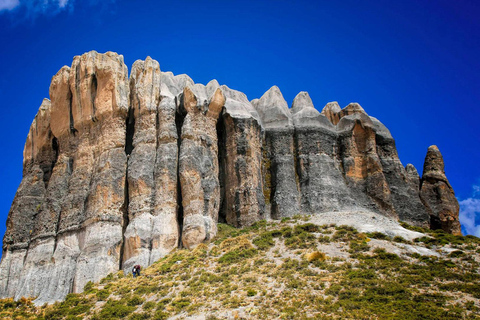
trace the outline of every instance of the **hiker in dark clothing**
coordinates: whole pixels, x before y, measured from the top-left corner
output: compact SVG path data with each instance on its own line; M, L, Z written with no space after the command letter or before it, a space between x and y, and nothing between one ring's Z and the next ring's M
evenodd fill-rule
M136 270L137 276L141 276L140 275L141 266L139 265L134 266L136 267Z
M132 271L133 277L135 278L137 274L137 267L138 266L134 265Z

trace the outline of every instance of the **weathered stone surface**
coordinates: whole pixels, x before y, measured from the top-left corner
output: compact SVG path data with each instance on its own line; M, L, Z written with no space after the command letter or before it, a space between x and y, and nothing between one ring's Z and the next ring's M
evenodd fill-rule
M122 57L114 53L99 54L94 51L75 57L71 68L63 67L53 79L50 91L52 102L44 101L34 122L26 144L23 184L25 188L20 187L12 208L18 204L22 209L11 215L14 223L23 221L14 215L23 215L24 227L13 227L15 244L4 243L4 252L8 255L16 250L16 246L28 247L28 254L22 266L18 266L20 277L13 287L13 281L8 284L6 291L18 298L22 296L38 296L37 303L63 298L69 292L80 292L88 280L96 281L110 272L118 270L120 247L122 240L122 215L121 210L124 200L124 183L126 170L125 141L125 121L128 104L128 73Z
M417 170L413 164L407 164L405 168L407 175L408 181L413 189L418 191L419 193L420 189L420 177Z
M377 148L377 153L380 159L383 173L388 184L394 209L397 214L399 219L414 225L424 227L428 227L428 219L429 215L420 199L418 189L410 183L409 177L398 156L394 140L389 131L382 123L375 118L370 117L374 125L375 131L375 136Z
M356 199L359 206L367 208L371 210L378 211L393 218L398 218L397 214L394 209L391 199L391 193L383 171L380 159L377 153L374 124L370 118L363 112L354 112L349 115L342 117L337 125L337 129L339 136L339 153L342 163L346 180L351 190L354 199Z
M325 116L326 116L329 121L334 125L337 125L340 119L340 115L341 109L338 103L339 102L333 101L335 102L330 102L326 104L321 113Z
M123 221L126 225L123 253L123 268L129 271L134 264L149 265L169 252L178 245L179 233L177 219L177 132L175 122L176 107L169 91L163 96L161 90L161 82L162 76L158 62L148 57L145 61L138 60L133 64L130 79L130 109L127 121L126 146L126 152L128 156L128 168L127 172L128 180L128 221Z
M430 216L430 227L433 229L442 229L446 232L454 234L461 234L461 229L458 217L459 215L459 205L453 190L445 174L443 158L437 146L434 145L429 147L427 153L424 164L420 193L421 198L425 205L429 207L431 211Z
M219 143L220 184L223 203L220 213L224 215L227 223L236 226L247 226L258 220L263 219L265 214L265 202L263 192L263 184L261 172L262 158L262 144L261 127L259 123L259 115L243 93L222 86L222 90L226 98L224 111L218 123L217 128Z
M265 130L264 137L263 168L265 201L271 205L271 217L277 219L298 214L299 208L298 176L295 169L294 138L293 140L294 132L293 121L288 106L277 86L273 86L254 104L261 118Z
M25 143L23 177L9 213L0 266L0 297L37 296L36 304L63 299L69 292L80 292L88 281L97 281L109 273L121 270L129 271L133 264L149 265L178 246L192 248L216 235L218 221L237 226L247 226L260 219L277 219L298 214L346 211L376 212L391 218L459 234L458 203L444 173L443 158L434 145L428 150L422 180L411 164L404 168L398 157L394 140L387 128L355 102L341 110L337 102L328 103L320 114L314 107L307 92L299 93L289 108L279 89L274 86L259 99L249 100L246 95L212 80L207 85L195 84L189 76L160 71L159 63L149 57L132 65L130 80L122 56L109 52L101 55L93 51L74 58L71 68L64 66L53 78L50 88L50 100L44 100L31 126Z
M293 123L291 115L289 110L288 105L280 91L280 90L277 86L273 86L257 101L252 101L252 103L256 109L261 119L263 127L267 130L270 129L290 129L293 127Z
M185 247L190 248L194 247L203 241L211 239L217 232L216 223L220 206L220 194L218 156L218 142L216 130L216 123L225 102L224 94L218 87L211 97L207 98L206 88L202 86L188 86L184 88L180 106L185 114L181 132L181 143L179 152L179 174L182 197L183 215L182 242Z
M330 123L328 119L314 108L308 93L302 92L297 95L292 104L293 120L295 128L296 169L298 173L301 201L300 212L313 214L318 212L355 209L354 203L344 179L338 155L338 136L335 126Z

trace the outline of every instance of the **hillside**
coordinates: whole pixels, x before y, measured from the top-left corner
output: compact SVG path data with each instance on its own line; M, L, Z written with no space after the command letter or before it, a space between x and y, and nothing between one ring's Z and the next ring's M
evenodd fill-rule
M0 300L0 317L16 319L266 319L480 319L480 239L472 236L460 236L448 234L441 230L433 231L404 224L393 228L384 224L391 223L372 214L367 215L371 221L355 220L360 229L345 225L320 223L343 216L339 213L338 217L301 216L283 218L280 222L260 221L249 227L239 229L220 223L218 234L210 243L201 244L192 250L184 249L175 251L146 268L138 279L120 272L109 275L96 284L88 282L82 294L69 294L63 302L35 307L31 299L20 299L17 303L10 299ZM389 230L388 234L378 231L383 227ZM359 232L370 228L372 232ZM369 224L377 219L377 225Z

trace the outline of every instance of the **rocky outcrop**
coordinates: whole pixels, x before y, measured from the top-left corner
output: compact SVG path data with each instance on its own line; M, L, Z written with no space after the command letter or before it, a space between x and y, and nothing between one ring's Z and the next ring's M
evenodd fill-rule
M254 104L260 116L262 124L265 130L264 137L264 175L267 201L271 204L271 217L275 219L292 216L299 213L298 176L295 169L294 137L294 129L292 117L287 104L277 86L271 88Z
M216 129L217 120L225 102L224 96L220 88L197 86L186 86L181 97L181 107L185 117L183 121L181 132L181 140L179 158L179 175L182 195L183 217L182 240L183 245L188 248L194 247L205 240L209 240L216 234L217 228L216 224L220 207L220 191L218 157L218 139Z
M300 208L301 212L312 214L317 212L349 210L355 210L356 206L349 188L343 175L342 166L339 155L338 134L336 128L323 113L321 114L315 109L307 92L301 92L295 98L292 105L293 120L295 128L295 133L294 137L296 154L296 169L298 174L301 204Z
M138 60L133 64L130 79L130 104L129 115L127 119L126 144L125 151L128 157L127 182L125 205L125 226L122 266L130 270L134 264L149 265L165 255L178 245L179 234L177 216L177 202L178 138L175 119L176 108L173 96L167 88L161 88L161 79L163 79L158 62L148 57L145 61Z
M238 227L247 226L265 217L265 201L263 192L262 167L262 141L261 120L256 110L243 93L231 89L226 86L221 87L226 98L225 107L217 126L217 130L219 137L219 143L220 183L223 187L221 199L223 199L220 215L224 217L225 222Z
M422 201L429 210L430 214L430 224L432 229L442 229L446 232L454 234L461 234L461 229L459 219L459 205L452 188L445 174L443 158L437 146L434 145L429 147L427 153L424 164L423 173L421 181L420 194Z
M248 226L261 219L279 219L299 214L342 211L371 211L416 225L442 229L448 232L459 233L458 205L444 172L442 158L436 146L429 149L422 179L411 164L404 168L398 157L394 140L387 128L355 102L341 109L337 102L328 103L319 113L306 92L299 93L289 108L279 89L274 86L259 99L249 101L246 95L212 80L207 85L195 84L189 76L162 72L158 62L149 57L134 63L129 77L122 56L111 52L103 54L90 52L74 58L72 67L64 67L53 77L50 89L50 100L44 100L32 124L25 143L23 177L9 213L0 266L0 297L36 296L38 304L62 299L70 292L80 292L88 281L96 281L112 272L130 269L133 264L149 265L179 246L191 248L216 236L218 221L235 226Z
M415 168L411 165L404 168L398 156L394 140L389 131L382 123L375 118L370 117L375 127L375 138L377 147L377 151L381 164L383 173L388 184L391 195L392 205L400 220L415 225L425 227L429 227L429 215L419 196L418 175Z

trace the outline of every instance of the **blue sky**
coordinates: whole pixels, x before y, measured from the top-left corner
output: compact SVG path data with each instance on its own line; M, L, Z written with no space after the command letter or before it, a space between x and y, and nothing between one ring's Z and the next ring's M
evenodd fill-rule
M279 86L290 105L298 91L308 91L319 111L328 101L338 101L342 107L351 102L359 102L369 114L380 119L393 133L402 164L413 163L421 174L428 145L437 144L445 158L447 175L461 204L461 219L464 233L480 235L480 135L478 122L480 99L480 5L478 1L295 1L200 1L30 0L0 0L0 106L3 120L0 129L3 153L0 159L0 234L3 238L8 211L22 176L22 151L29 127L44 97L48 97L50 78L64 65L70 65L73 57L91 50L100 52L113 51L123 54L128 68L137 59L143 59L148 55L159 61L162 70L189 74L196 82L205 83L214 78L232 88L245 92L250 99L259 97L273 85Z

